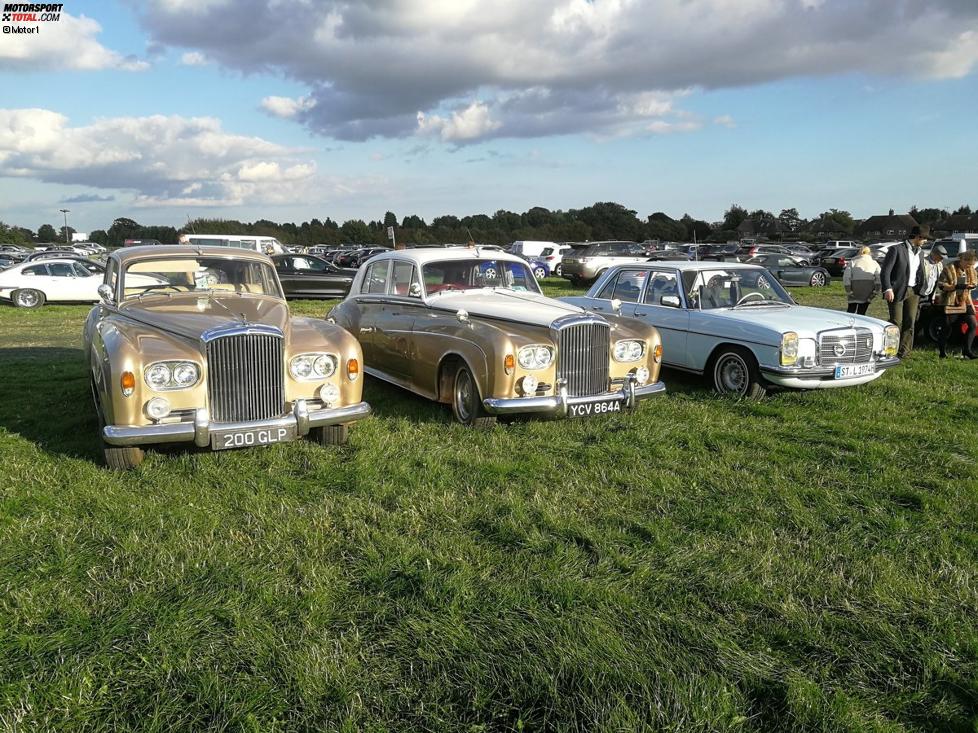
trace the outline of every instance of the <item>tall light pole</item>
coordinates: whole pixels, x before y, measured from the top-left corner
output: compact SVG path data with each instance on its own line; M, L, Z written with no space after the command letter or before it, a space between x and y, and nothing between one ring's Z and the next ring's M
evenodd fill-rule
M67 209L59 209L64 215L64 226L65 244L67 245L69 244L68 239L69 233L68 235L67 214L71 211Z

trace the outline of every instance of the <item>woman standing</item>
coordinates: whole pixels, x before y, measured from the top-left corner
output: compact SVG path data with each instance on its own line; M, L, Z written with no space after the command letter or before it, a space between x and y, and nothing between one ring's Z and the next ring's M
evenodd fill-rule
M973 347L978 323L971 293L974 288L978 287L978 272L975 268L976 256L975 251L967 250L960 255L958 260L946 266L941 276L939 287L943 294L942 300L946 317L946 326L941 332L939 346L941 359L946 357L946 346L952 328L965 323L967 327L962 353L967 359L978 359L978 354L974 354Z
M852 259L846 267L843 274L843 283L848 301L847 312L865 315L871 301L880 291L880 265L871 257L871 251L869 247L863 247L860 251L858 256Z

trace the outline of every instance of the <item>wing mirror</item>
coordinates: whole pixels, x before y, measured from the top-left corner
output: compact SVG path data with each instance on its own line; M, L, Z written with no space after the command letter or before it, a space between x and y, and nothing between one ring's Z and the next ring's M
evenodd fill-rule
M420 284L416 282L412 282L409 287L408 293L409 297L420 298L422 295L422 289Z
M464 324L469 322L469 315L466 310L461 309L457 311L456 316L459 322Z
M97 288L98 294L104 303L109 304L114 304L114 293L111 286L104 283Z
M660 298L660 304L664 306L678 308L681 304L680 297L673 295L665 295Z

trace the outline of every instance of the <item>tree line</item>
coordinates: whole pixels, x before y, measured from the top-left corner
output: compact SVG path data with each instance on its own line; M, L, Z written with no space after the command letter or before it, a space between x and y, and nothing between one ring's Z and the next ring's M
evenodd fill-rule
M108 229L91 231L89 239L109 247L121 246L126 239L155 239L165 243L176 242L180 234L251 234L275 237L283 243L293 245L334 244L387 244L387 227L394 226L398 243L411 244L463 243L472 240L482 243L503 245L518 240L567 241L591 241L614 239L638 241L651 240L723 242L740 238L745 221L749 220L753 231L767 237L807 241L851 236L858 222L847 210L830 209L809 220L802 218L796 208L783 209L776 214L762 209L752 211L733 203L720 221L710 222L695 218L688 213L677 219L657 211L642 218L636 211L614 202L600 202L584 208L564 211L533 207L522 213L500 210L491 215L478 214L461 217L446 214L428 221L417 215L407 215L400 219L390 210L380 219L367 222L360 219L347 220L341 224L328 217L300 223L279 223L265 219L249 222L227 219L197 219L180 228L168 226L146 226L128 218L116 218ZM64 233L49 224L42 225L36 233L26 228L6 225L0 222L0 243L29 244L64 240ZM919 223L934 224L953 215L972 213L971 206L964 205L952 212L941 208L912 208L909 212Z

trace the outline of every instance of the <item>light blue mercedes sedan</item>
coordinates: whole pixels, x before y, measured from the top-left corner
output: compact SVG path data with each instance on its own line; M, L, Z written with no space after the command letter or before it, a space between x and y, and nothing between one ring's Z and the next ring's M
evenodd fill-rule
M796 304L774 276L765 268L750 264L705 261L681 262L666 261L614 266L602 275L585 296L566 297L561 300L598 312L617 312L646 321L661 332L664 366L704 375L718 392L756 398L763 396L769 388L817 389L859 385L879 378L885 370L898 364L899 331L895 326L875 318Z

